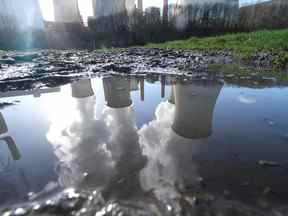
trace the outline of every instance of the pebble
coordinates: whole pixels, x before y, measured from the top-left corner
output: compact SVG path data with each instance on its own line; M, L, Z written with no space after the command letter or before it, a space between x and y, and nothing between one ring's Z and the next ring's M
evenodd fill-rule
M2 216L12 216L12 212L11 211L7 211L3 213Z
M271 193L272 191L273 190L269 187L265 187L265 189L264 189L262 194L265 196Z
M285 134L284 135L284 139L288 141L288 133L287 133Z
M258 160L258 164L261 166L266 167L278 167L281 165L279 163L272 161L261 160L259 162Z
M27 210L26 210L23 208L18 208L14 211L14 215L16 216L20 216L25 215L28 213Z
M223 194L225 195L223 196L230 196L231 194L231 192L227 190L224 190Z
M274 126L276 124L275 121L274 121L271 119L265 118L264 121L268 123L269 126Z
M0 59L0 64L3 64L12 65L16 63L15 59L11 58L7 58L3 59Z

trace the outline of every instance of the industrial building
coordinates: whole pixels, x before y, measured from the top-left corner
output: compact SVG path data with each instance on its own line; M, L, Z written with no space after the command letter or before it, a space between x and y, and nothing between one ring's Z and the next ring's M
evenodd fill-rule
M145 9L145 13L146 21L147 24L155 24L160 22L161 20L161 12L160 8L156 7L149 7Z
M180 0L178 5L178 9L176 15L176 24L182 28L192 23L192 24L207 28L208 27L223 27L225 28L229 27L233 27L237 25L239 21L239 0Z
M246 28L252 30L264 28L286 28L288 25L288 13L287 15L288 7L288 1L286 0L269 0L271 1L258 2L257 4L249 5L244 6L240 8L240 24Z

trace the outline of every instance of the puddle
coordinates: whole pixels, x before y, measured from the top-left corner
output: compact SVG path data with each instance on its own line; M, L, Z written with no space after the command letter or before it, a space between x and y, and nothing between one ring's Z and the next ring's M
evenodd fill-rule
M228 85L215 80L182 81L167 77L154 80L145 80L138 78L105 77L84 80L56 88L28 91L19 91L0 93L0 102L17 101L16 105L3 107L0 111L0 206L4 207L12 204L23 203L33 200L44 199L66 188L79 188L85 190L102 190L105 199L143 200L152 197L167 204L185 194L210 194L247 203L254 206L260 205L258 200L263 198L271 205L282 205L287 203L288 187L287 157L288 151L287 133L288 123L287 109L288 105L288 87L276 87L257 89L235 85ZM258 161L270 161L280 165L276 167L260 167ZM278 127L271 127L272 123Z

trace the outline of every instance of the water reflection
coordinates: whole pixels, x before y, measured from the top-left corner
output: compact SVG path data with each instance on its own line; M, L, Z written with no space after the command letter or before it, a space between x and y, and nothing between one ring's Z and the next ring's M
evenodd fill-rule
M48 139L54 147L56 155L60 162L57 170L59 174L59 182L61 186L66 187L74 186L79 187L92 188L105 187L107 194L116 191L115 185L123 181L127 178L129 181L125 188L130 187L135 187L136 178L135 169L141 169L144 165L144 160L141 156L141 151L138 140L137 130L130 92L138 89L138 81L111 77L103 79L103 86L105 99L107 103L101 112L96 113L96 100L90 80L86 80L75 83L71 85L72 93L76 103L71 118L74 119L60 129L57 122L53 122L47 135ZM130 179L134 176L134 180Z
M31 113L36 111L41 114L41 118L47 117L46 128L35 121L30 128L36 131L27 135L28 145L24 145L21 138L16 135L23 131L20 126L13 131L12 122L15 113L22 116L24 111L29 110L24 105L32 101L22 102L9 112L5 109L1 110L0 119L0 145L1 164L0 181L1 179L0 200L1 204L8 200L27 200L27 193L31 191L36 193L46 185L61 188L101 189L105 198L122 198L130 200L136 198L158 199L166 203L180 203L183 188L192 186L200 191L199 179L215 179L208 187L212 192L217 187L227 189L227 183L232 185L228 190L233 190L242 183L241 174L236 176L229 170L241 170L240 160L230 162L234 152L240 152L237 156L242 152L250 163L247 167L262 176L264 170L256 170L257 160L274 160L281 157L286 161L284 141L276 138L273 133L274 127L268 127L263 122L264 116L270 116L274 112L283 117L285 112L279 101L284 99L283 95L276 95L274 103L268 103L272 110L263 110L263 101L267 103L268 90L257 90L258 94L251 90L223 87L222 83L212 79L189 81L159 76L146 81L140 78L107 77L93 80L87 79L62 87L59 93L35 99L38 103L43 103L46 109L42 110L34 104ZM48 140L50 148L40 150L33 143L41 143L42 136ZM255 103L239 103L239 95L255 99ZM44 166L50 160L53 167L42 173L38 169ZM280 182L271 173L270 178L265 178L269 183ZM21 168L6 168L16 163L21 164ZM34 128L44 127L41 134ZM250 130L241 125L254 125ZM271 143L279 146L271 151ZM271 91L285 92L285 89L275 89ZM246 143L241 138L250 135ZM280 125L288 125L283 121L276 122ZM231 114L225 110L228 103ZM255 136L256 132L261 132L263 136ZM40 163L39 168L35 164L34 159ZM42 157L47 157L46 161L41 162ZM231 122L239 126L231 127ZM40 134L41 139L33 139ZM232 140L233 148L229 147ZM52 171L55 163L55 173ZM238 115L231 115L237 111ZM30 169L37 170L30 173ZM15 92L10 94L21 95ZM47 156L49 153L55 157ZM36 154L32 151L36 148Z
M106 193L111 195L111 193L118 196L126 196L129 194L139 191L139 180L138 173L145 165L146 159L142 156L142 152L139 143L139 141L133 104L130 93L132 91L138 90L138 81L135 79L125 79L111 77L103 80L105 98L107 102L107 107L104 109L103 114L105 123L111 134L107 142L107 147L110 151L115 165L116 174L110 181Z
M103 90L106 103L101 112L96 113L96 97L90 79L71 84L72 96L75 100L74 112L72 112L71 121L60 129L57 122L52 122L47 138L54 147L59 163L57 169L59 177L59 184L64 187L82 187L105 188L105 194L111 196L126 196L154 189L159 199L170 197L177 194L175 184L189 180L191 184L198 175L193 162L193 155L198 153L200 141L192 142L190 140L208 137L212 130L213 110L222 86L219 82L199 81L191 83L177 83L172 80L167 80L161 77L161 97L165 97L165 86L173 83L171 94L168 101L160 103L155 112L156 119L141 128L137 128L133 103L130 92L140 90L140 96L144 101L144 82L140 79L128 79L117 77L105 77L103 81Z
M28 187L27 181L23 170L19 169L15 172L13 169L13 162L20 160L21 156L20 152L13 138L9 135L9 131L5 120L1 112L0 113L0 170L0 203L8 201L14 199L18 199L19 197L23 197L23 192L27 191Z
M143 188L147 190L153 189L158 199L166 202L180 198L180 188L186 185L192 185L196 183L199 176L193 157L199 153L202 142L201 138L205 138L211 135L213 115L214 108L219 94L223 85L214 81L198 81L191 83L177 83L173 85L169 100L160 104L157 108L155 113L156 119L144 126L139 130L140 142L143 147L144 154L148 159L148 165L141 171L141 180Z

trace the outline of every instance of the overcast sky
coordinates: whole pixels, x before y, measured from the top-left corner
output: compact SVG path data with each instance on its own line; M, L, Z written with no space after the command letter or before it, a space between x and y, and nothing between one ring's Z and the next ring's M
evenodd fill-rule
M53 0L39 0L43 15L44 19L47 20L52 21L54 20L53 7ZM92 16L93 15L92 8L92 0L78 0L81 14L83 16L84 20L86 20L88 16ZM163 0L143 0L144 8L151 6L154 6L161 7L163 3ZM250 3L253 1L259 1L257 0L240 0L240 4L243 4ZM169 3L174 3L178 0L169 0ZM266 0L262 0L260 1L264 1Z

